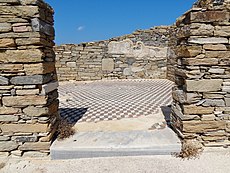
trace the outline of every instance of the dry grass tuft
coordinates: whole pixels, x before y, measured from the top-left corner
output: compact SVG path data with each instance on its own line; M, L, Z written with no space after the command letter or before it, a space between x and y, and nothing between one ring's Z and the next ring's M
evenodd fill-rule
M75 133L75 129L73 128L73 124L69 123L67 120L61 119L58 128L57 132L58 130L58 140L63 140L70 137L71 135L72 137Z
M182 143L182 147L180 153L173 153L174 156L178 158L180 158L184 160L185 159L189 160L190 159L195 159L199 158L199 157L203 151L203 149L201 145L201 144L196 141L191 141L192 140L188 141L183 141Z

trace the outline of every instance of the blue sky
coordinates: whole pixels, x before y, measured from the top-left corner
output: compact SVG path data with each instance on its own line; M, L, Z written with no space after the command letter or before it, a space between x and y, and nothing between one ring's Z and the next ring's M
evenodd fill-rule
M169 25L175 22L176 19L189 9L196 0L44 0L54 8L55 12L55 21L56 39L55 41L58 45L66 43L76 43L94 41L103 40L122 35L131 33L137 29L147 29L154 26L165 25Z

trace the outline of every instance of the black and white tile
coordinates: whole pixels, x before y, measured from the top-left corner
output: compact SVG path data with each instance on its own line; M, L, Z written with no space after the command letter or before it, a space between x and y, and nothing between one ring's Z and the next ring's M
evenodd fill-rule
M60 100L60 113L62 117L73 123L80 122L94 122L115 120L119 120L125 118L133 118L150 115L156 113L161 106L166 106L171 104L172 100L171 93L173 82L166 80L116 80L112 81L96 81L88 83L80 82L70 82L61 84L59 88Z

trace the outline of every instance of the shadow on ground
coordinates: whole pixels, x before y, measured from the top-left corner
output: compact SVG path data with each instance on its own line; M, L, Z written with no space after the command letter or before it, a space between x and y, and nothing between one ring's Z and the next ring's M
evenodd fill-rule
M161 110L164 116L164 118L167 124L167 126L171 128L170 119L171 110L171 106L161 106Z
M68 121L68 123L69 123L73 125L75 125L86 113L88 109L89 108L61 108L59 109L61 118L62 118Z

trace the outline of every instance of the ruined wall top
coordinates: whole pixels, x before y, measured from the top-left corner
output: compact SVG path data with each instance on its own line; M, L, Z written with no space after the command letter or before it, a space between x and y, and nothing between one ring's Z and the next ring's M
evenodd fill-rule
M43 21L47 21L45 22L52 25L54 24L54 20L52 16L53 16L54 12L53 8L42 0L0 0L0 8L1 14L2 16L13 15L15 16L15 19L10 19L12 20L8 21L8 18L6 17L0 19L0 22L5 23L3 22L20 22L22 23L26 21L27 19L32 18L38 18Z
M224 5L225 6L230 3L230 0L198 0L194 5L194 7L205 8L215 8L215 7Z
M152 46L167 47L168 45L170 33L170 30L172 26L156 26L158 27L154 27L145 30L139 29L130 34L125 35L111 38L107 40L103 40L90 42L85 42L77 44L63 44L59 46L57 44L56 47L60 47L60 46L64 47L68 46L69 47L76 45L84 45L85 47L102 44L107 44L112 41L121 41L129 39L135 43L140 41L146 43L144 44L148 46Z
M104 41L83 43L79 44L67 44L55 47L56 59L56 64L59 80L93 80L110 79L143 78L147 79L160 78L165 78L166 74L166 60L169 38L169 26L161 26L148 29L149 30L138 30L130 34L105 40Z
M22 6L32 5L37 6L43 8L49 8L53 10L53 8L48 4L44 1L42 0L0 0L1 5L24 5Z

